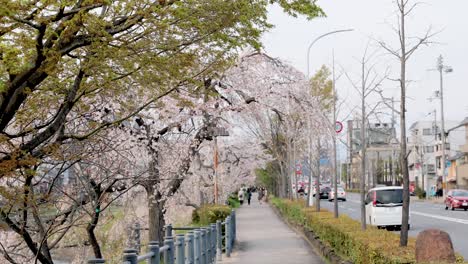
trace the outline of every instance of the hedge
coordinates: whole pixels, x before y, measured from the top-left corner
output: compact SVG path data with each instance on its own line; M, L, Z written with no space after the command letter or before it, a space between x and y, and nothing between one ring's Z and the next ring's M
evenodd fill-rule
M271 202L289 222L303 226L317 235L322 242L329 246L339 255L344 259L354 263L396 264L405 263L416 263L415 256L415 238L409 238L408 247L399 247L399 235L394 233L368 226L366 231L362 231L360 222L356 221L345 215L341 215L335 219L333 213L322 208L319 214L314 208L306 208L304 201L292 201L283 199L273 198ZM457 262L461 263L464 261L462 257L457 256Z
M218 220L224 221L226 217L230 215L231 211L231 207L224 205L206 205L202 207L197 209L192 212L192 221L194 224L201 225L208 225L212 223L214 223Z

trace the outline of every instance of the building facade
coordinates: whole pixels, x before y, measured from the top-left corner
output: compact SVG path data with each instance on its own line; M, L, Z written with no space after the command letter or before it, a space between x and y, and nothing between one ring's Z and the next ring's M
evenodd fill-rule
M442 144L440 131L440 122L430 121L419 121L412 124L410 128L408 140L408 148L410 152L408 158L410 182L414 185L426 191L439 188L442 181ZM460 122L454 121L445 121L446 139L445 153L447 162L445 173L448 182L456 182L456 177L448 174L450 165L449 159L457 154L461 146L465 141L465 128L460 126Z
M366 126L366 141L363 143L366 144L366 167L364 172L361 171L361 153L363 144L361 141L361 124L360 120L350 120L348 123L348 157L350 178L348 184L352 188L358 188L361 179L364 178L368 187L380 184L389 185L394 185L399 183L399 179L397 169L397 161L399 153L399 144L396 135L395 127L390 123L368 123Z

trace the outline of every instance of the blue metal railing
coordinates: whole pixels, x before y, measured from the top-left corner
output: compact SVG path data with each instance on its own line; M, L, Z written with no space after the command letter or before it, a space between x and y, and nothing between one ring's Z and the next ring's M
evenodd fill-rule
M224 250L226 257L230 257L236 237L236 216L233 209L230 214L222 223L220 220L205 227L179 227L173 228L172 225L166 225L165 230L164 246L159 247L159 242L151 241L148 246L148 252L139 256L137 249L125 249L123 253L123 264L137 264L144 261L149 264L160 264L162 258L165 264L211 264L216 262L216 260L221 260L223 251ZM87 264L99 264L106 263L104 259L90 259ZM189 231L185 234L177 234L174 242L173 231L182 230ZM223 248L223 241L225 245Z

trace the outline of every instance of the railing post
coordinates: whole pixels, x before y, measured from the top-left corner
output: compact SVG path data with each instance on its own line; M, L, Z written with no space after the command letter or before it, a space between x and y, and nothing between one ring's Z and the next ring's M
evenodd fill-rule
M179 264L185 264L185 235L183 234L178 234L176 237L176 263Z
M137 251L134 249L125 249L124 252L123 259L124 263L133 264L137 264Z
M210 258L211 263L214 263L216 259L216 225L217 224L213 223L211 225L211 240L210 238L211 244L211 260Z
M232 215L231 219L232 218L233 234L233 245L235 242L237 234L236 229L237 220L236 217L236 213L234 209L232 209Z
M217 219L216 226L217 234L216 232L217 238L217 260L221 261L222 259L222 223L219 219L218 221Z
M89 261L88 259L88 264L104 264L105 262L105 260L103 259L90 259Z
M165 237L171 237L172 239L172 230L173 232L172 227L172 226L173 225L169 224L165 226Z
M149 244L148 249L149 247L149 251L154 253L153 257L151 257L148 263L149 264L159 264L160 262L160 258L159 243L156 241L150 241Z
M225 221L225 238L226 256L229 257L230 257L231 249L231 225L230 216L228 216Z
M200 229L196 229L194 232L194 255L195 253L194 260L194 264L200 264L201 262L201 243L200 239L201 237L201 233Z
M211 230L210 226L209 226L205 228L206 232L205 239L205 252L206 250L205 258L205 262L206 264L210 263L211 251L211 245L210 240L211 234Z
M206 232L205 228L200 228L200 242L201 248L200 246L201 251L200 258L200 264L207 264L206 261L206 242L205 238L206 236Z
M141 251L141 227L139 222L138 221L134 223L134 228L133 226L134 232L134 246L138 255Z
M164 253L164 264L174 264L174 241L172 235L172 227L171 225L167 225L166 228L166 236L164 242L165 247L166 245L170 248Z
M193 231L191 231L186 234L186 248L187 264L194 264L194 235Z

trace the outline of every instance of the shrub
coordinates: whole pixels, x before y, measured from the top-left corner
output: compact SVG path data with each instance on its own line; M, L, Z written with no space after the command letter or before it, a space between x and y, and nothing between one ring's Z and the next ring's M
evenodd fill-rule
M203 225L207 225L213 223L214 223L218 220L219 220L223 221L226 217L230 215L231 211L231 207L224 205L207 205L193 211L192 216L192 222L196 224Z
M240 202L236 194L231 194L230 196L229 194L228 201L228 205L232 208L236 208L240 207Z
M293 201L275 198L272 198L271 202L288 221L304 226L315 233L321 241L332 248L338 254L343 258L355 263L383 263L395 264L404 263L416 263L415 258L415 238L410 238L407 247L399 247L399 235L394 233L368 226L366 230L362 232L360 222L352 219L345 215L341 215L335 219L333 213L323 209L318 213L312 208L306 208L302 201ZM463 258L458 257L456 262L463 262Z
M422 189L418 187L417 187L415 191L416 196L420 199L425 199L426 197L426 191L425 191Z

